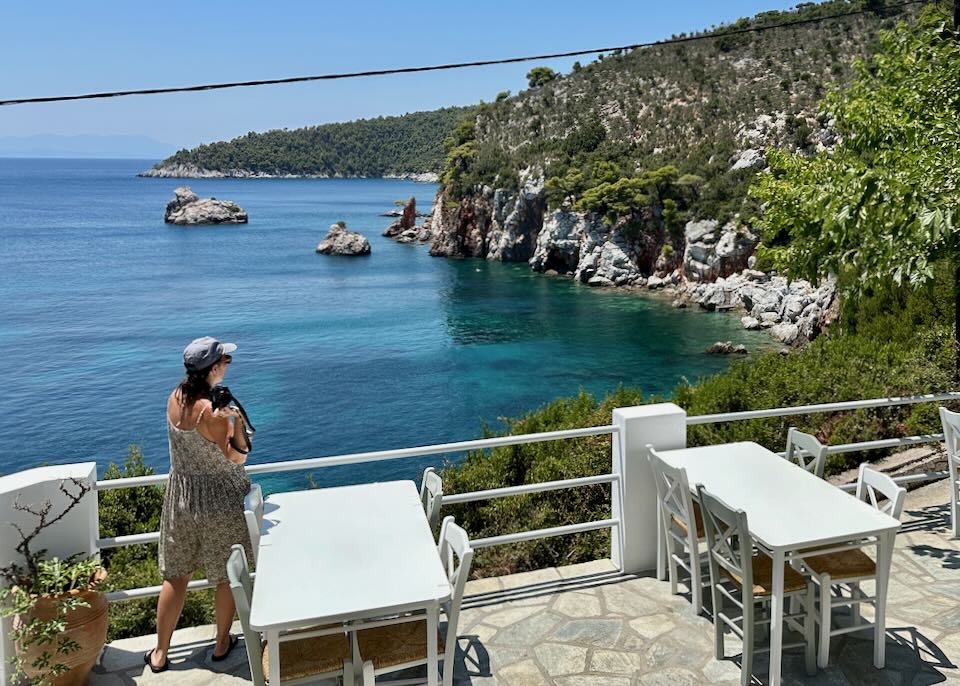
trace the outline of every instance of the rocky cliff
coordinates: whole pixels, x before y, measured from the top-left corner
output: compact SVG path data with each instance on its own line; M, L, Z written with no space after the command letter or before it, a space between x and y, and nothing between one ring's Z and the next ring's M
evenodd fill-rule
M478 194L464 198L459 204L451 203L442 191L438 195L430 221L433 238L430 255L453 257L472 257L513 262L528 261L533 255L538 235L542 228L546 205L542 177L524 179L518 192L484 187Z
M831 281L816 287L802 280L790 282L784 277L752 270L759 238L749 226L733 221L722 225L714 220L689 221L684 227L682 238L670 236L651 216L646 223L611 223L592 213L574 211L569 204L547 212L542 178L529 174L517 192L485 187L453 204L442 189L438 194L431 217L425 222L432 238L431 255L449 257L470 257L513 262L527 261L531 269L550 275L564 275L592 287L627 287L669 291L679 306L691 303L708 310L728 310L742 313L741 324L748 329L767 329L774 338L788 345L813 340L836 315L836 286ZM411 235L423 235L424 227L411 229Z

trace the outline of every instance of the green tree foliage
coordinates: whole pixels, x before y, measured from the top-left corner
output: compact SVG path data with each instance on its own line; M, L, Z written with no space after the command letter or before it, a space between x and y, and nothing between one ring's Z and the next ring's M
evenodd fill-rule
M737 215L746 218L757 211L757 203L746 196L757 169L732 169L734 155L753 144L741 135L755 127L761 114L784 118L784 124L767 129L764 140L779 148L809 150L811 135L827 123L816 110L824 88L852 80L854 58L868 56L883 20L874 13L831 18L864 7L864 0L829 0L820 4L808 3L788 12L769 12L706 32L714 39L612 54L552 79L476 112L472 158L462 157L461 179L471 183L457 188L458 196L486 185L499 187L498 178L513 178L503 170L541 169L546 179L555 179L548 201L553 208L571 195L576 202L589 187L589 166L596 161L616 162L626 179L636 178L641 170L656 170L672 164L685 179L683 195L670 199L690 217L710 217L726 223ZM629 180L586 199L587 205L630 205L643 184ZM795 24L761 33L731 34L732 30L776 24ZM578 190L565 179L570 168L579 169L587 184ZM896 12L915 13L915 8L900 8ZM678 211L667 209L673 222ZM824 22L804 23L822 17Z
M558 78L559 74L549 67L535 67L528 72L526 76L528 80L528 84L530 88L538 88L547 84Z
M227 142L205 144L191 150L182 150L157 165L161 167L182 164L226 172L237 169L269 174L372 176L410 172L439 172L444 158L442 142L448 137L458 121L476 108L444 108L439 110L316 126L290 130L284 129L258 133L252 132Z
M794 275L813 279L831 273L837 274L848 293L859 295L889 285L919 287L934 279L934 265L945 258L957 266L957 301L960 308L960 123L960 42L947 27L948 14L942 9L929 8L914 27L901 22L894 30L882 33L880 51L872 59L857 66L857 79L847 88L831 93L824 106L834 115L843 140L832 152L809 157L780 151L770 154L771 174L760 176L752 192L765 207L760 223L769 244L782 246L775 254L778 264Z

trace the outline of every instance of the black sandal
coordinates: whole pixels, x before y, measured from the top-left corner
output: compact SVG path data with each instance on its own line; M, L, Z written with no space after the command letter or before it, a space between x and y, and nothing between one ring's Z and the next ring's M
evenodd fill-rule
M225 660L230 654L234 648L238 643L239 637L231 634L230 636L228 648L224 654L218 656L214 654L211 654L211 661L215 662L219 662Z
M152 662L152 656L155 649L151 649L144 654L144 662L150 669L155 674L164 672L168 670L170 665L169 658L166 658L164 664L159 667L155 667Z

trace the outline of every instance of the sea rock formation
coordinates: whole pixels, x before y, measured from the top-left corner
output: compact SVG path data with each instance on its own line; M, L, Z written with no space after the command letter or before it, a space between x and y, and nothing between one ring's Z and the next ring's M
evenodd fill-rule
M706 349L705 352L709 354L747 354L748 352L747 348L742 344L735 345L730 341L717 341Z
M164 222L180 225L215 224L233 224L248 223L248 213L235 203L211 198L200 199L189 187L179 187L174 192L175 198L167 204L164 216Z
M398 236L404 232L414 228L417 216L415 197L411 197L403 208L399 218L388 226L383 233L384 236L393 238Z
M352 256L369 255L372 250L368 239L361 234L347 230L344 224L338 224L332 224L326 236L316 247L316 252L321 254L332 255Z

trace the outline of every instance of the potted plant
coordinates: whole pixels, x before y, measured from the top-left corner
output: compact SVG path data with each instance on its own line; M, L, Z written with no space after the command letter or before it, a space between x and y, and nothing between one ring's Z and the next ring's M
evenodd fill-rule
M52 502L48 500L37 506L23 505L17 500L14 509L33 515L38 520L31 531L13 524L21 539L15 550L24 557L25 565L13 564L0 569L0 575L9 587L0 590L0 616L14 618L10 636L16 647L16 655L11 659L13 682L28 680L34 686L79 686L88 682L89 674L105 644L107 632L107 604L103 593L97 589L107 576L96 557L74 556L64 560L55 557L46 559L45 550L33 551L31 545L39 534L65 517L91 489L88 483L71 478L72 487L61 481L60 488L68 503L59 514L53 514Z

